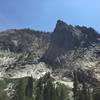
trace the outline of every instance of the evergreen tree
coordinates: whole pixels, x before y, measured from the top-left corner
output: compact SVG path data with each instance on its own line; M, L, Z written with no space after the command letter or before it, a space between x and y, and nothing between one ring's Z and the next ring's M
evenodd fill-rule
M43 87L42 82L42 78L40 78L37 83L36 88L36 95L35 100L43 100Z
M24 100L24 96L23 85L23 80L21 78L18 82L18 83L15 89L15 94L13 98L13 100Z
M83 83L83 88L84 100L90 100L89 97L89 93L87 84L84 82Z
M37 84L36 95L36 100L55 100L55 95L53 94L55 94L54 90L55 90L53 86L52 79L50 75L50 73L47 73L43 76L45 77L40 78Z
M32 98L33 88L33 78L32 77L28 77L28 81L25 91L25 96L30 97L28 98Z
M65 90L64 92L63 88L61 88L60 97L59 96L60 100L65 100L65 95L64 94Z
M74 80L74 86L73 90L74 96L74 100L79 100L79 91L78 84L79 84L77 76L77 71L75 71L73 72L74 78L73 82Z
M50 79L46 81L48 82L45 83L44 90L44 95L43 93L44 100L52 100L53 96L53 85Z

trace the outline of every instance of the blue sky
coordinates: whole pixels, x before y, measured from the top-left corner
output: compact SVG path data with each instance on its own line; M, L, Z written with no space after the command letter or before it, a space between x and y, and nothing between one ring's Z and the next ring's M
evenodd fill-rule
M84 25L89 27L90 26L94 28L98 31L100 32L100 0L0 0L0 31L13 28L31 28L36 30L49 31L53 31L57 20L60 19L64 21L69 24L76 25Z

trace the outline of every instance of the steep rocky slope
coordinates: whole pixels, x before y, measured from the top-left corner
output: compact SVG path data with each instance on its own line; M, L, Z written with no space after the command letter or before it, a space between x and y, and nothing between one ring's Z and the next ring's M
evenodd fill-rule
M55 64L54 63L59 65L60 64L65 64L61 61L64 61L65 57L67 59L66 62L69 59L73 60L71 59L73 58L67 57L65 56L70 56L74 58L74 60L76 60L75 58L76 56L80 56L79 59L82 55L83 58L85 52L91 51L93 51L89 49L93 49L95 52L99 52L98 53L97 55L99 56L98 54L99 54L100 37L100 36L95 30L91 28L81 27L78 26L74 27L72 25L68 25L65 23L61 21L58 21L56 25L56 27L54 31L51 36L51 43L49 47L44 56L44 59L51 63L51 64ZM95 49L98 48L98 50ZM90 56L92 56L91 53Z
M45 75L39 79L37 80L32 78L32 77L16 78L12 79L6 78L2 80L0 80L0 100L49 100L47 99L52 100L61 100L63 97L63 100L72 100L72 95L71 88L66 85L63 85L65 84L59 82L55 82L53 78L48 75L50 74L47 74Z
M78 80L81 82L86 82L86 83L91 85L95 85L99 84L100 78L100 34L92 28L88 28L84 26L75 26L69 25L64 22L60 20L58 20L56 26L54 30L54 32L50 33L36 31L28 29L22 29L18 30L14 29L5 31L4 32L0 32L0 71L1 85L3 81L5 83L5 79L6 77L9 81L9 77L11 80L10 82L14 80L16 83L15 78L19 80L20 78L30 76L37 80L44 76L46 72L47 73L50 72L53 79L54 79L53 82L54 84L58 83L63 84L66 86L70 87L72 89L69 91L72 91L73 85L73 72L76 71L77 73ZM7 89L7 87L9 83L9 82L5 85ZM10 97L9 100L11 100Z
M19 76L22 77L27 76L27 72L28 73L32 72L34 68L35 67L31 67L36 65L34 64L38 64L38 60L45 52L49 45L50 41L50 33L41 32L28 29L19 29L21 30L11 29L13 30L9 30L2 32L0 32L0 77L3 77L6 73L8 77L10 75L13 76L13 75L18 75L18 73L20 73ZM29 66L29 68L30 72L27 70L28 69ZM25 69L23 68L27 68L27 69ZM23 73L21 72L24 71ZM9 74L8 76L8 72Z
M21 29L17 30L15 29L11 29L13 30L9 30L2 32L0 32L0 50L9 50L9 51L17 53L24 52L32 51L32 50L36 52L38 49L46 48L49 41L50 35L49 33L41 32L28 29Z
M94 72L99 81L99 76L100 56L100 34L97 32L92 28L91 28L76 26L69 25L60 20L58 20L56 26L54 30L54 32L50 33L41 32L37 31L33 31L29 29L15 30L17 29L9 30L5 31L0 33L0 73L2 78L6 73L8 77L9 76L17 75L15 74L18 72L22 73L21 74L20 76L26 76L28 75L23 72L28 73L32 73L35 68L31 66L46 66L43 68L47 68L49 70L56 68L56 71L59 67L60 68L61 74L63 76L64 73L69 73L67 74L71 76L72 72L72 70L79 68L80 68L85 71L89 70ZM41 65L41 61L42 63L43 65ZM47 64L44 65L44 62L45 63ZM61 70L65 70L63 71L61 71Z

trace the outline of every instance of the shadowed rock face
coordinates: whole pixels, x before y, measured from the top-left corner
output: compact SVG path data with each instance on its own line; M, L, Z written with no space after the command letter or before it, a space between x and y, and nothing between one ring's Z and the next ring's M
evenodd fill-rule
M67 24L62 21L58 20L55 28L53 33L51 35L51 43L48 49L43 57L44 61L51 64L58 65L62 65L62 63L67 62L64 60L74 59L79 56L80 58L80 54L82 57L84 54L84 52L88 52L83 50L85 49L83 48L88 48L92 47L92 49L94 44L96 48L96 46L100 43L100 34L97 33L94 29L90 28L82 27L78 26L74 27L75 26L69 25ZM72 56L72 51L74 51L74 53ZM67 57L64 57L65 55L67 55ZM62 59L61 57L62 55L63 57ZM82 48L81 49L81 50L78 49ZM72 58L69 57L71 56ZM83 52L83 55L82 54Z
M47 52L50 51L51 51L51 55L54 51L54 54L60 51L62 53L64 53L70 50L81 47L87 47L93 44L98 44L100 41L100 36L94 29L90 28L77 26L75 27L71 25L69 25L60 20L58 20L56 26L54 30L55 31L51 33L53 34L45 33L46 32L33 31L29 29L25 29L19 30L14 29L3 32L0 32L0 50L10 50L12 52L22 52L31 51L35 49L33 48L39 48L47 47L48 43L52 43L51 44L49 47ZM59 52L57 55L60 54ZM51 39L50 37L51 35Z
M4 32L0 32L0 50L5 50L10 51L16 53L20 53L27 52L31 54L29 55L34 55L31 57L37 58L40 60L38 61L43 61L51 65L60 66L61 68L64 67L70 67L71 70L73 67L74 66L80 66L82 60L85 65L89 63L85 62L88 61L90 62L91 58L94 61L98 60L100 57L100 34L97 32L92 28L91 28L76 26L69 25L64 22L60 20L58 20L56 26L54 30L51 34L43 32L35 31L33 31L29 29L15 30L17 29L9 30ZM91 66L97 64L97 62L93 62ZM33 61L30 56L31 61ZM99 61L98 64L100 64ZM78 64L78 65L76 64L77 62ZM87 61L84 61L85 60Z
M76 70L80 69L78 73L79 79L80 82L84 81L90 83L93 81L92 85L93 84L98 83L99 80L100 82L100 34L93 29L91 28L76 26L69 25L65 23L62 21L58 20L56 26L54 30L55 31L50 34L50 33L41 32L37 31L33 31L29 29L25 29L15 30L17 29L9 30L4 32L0 32L0 78L5 77L15 78L19 78L27 76L32 76L37 79L44 75L45 73L50 72L55 79L59 81L60 80L65 80L65 81L73 78L73 71ZM54 71L49 67L56 68Z
M81 31L77 29L70 25L68 25L65 23L59 20L56 25L56 27L51 37L52 39L52 44L54 44L60 47L61 48L67 49L65 50L71 49L75 47L78 47L79 45L79 41L82 37Z
M52 44L54 44L60 47L61 48L63 48L67 50L72 49L74 49L76 47L86 47L92 44L93 42L98 43L100 42L98 39L99 37L100 39L100 36L95 30L91 28L81 27L78 26L74 27L72 25L68 25L62 21L58 20L58 23L57 21L56 27L51 37Z
M47 87L44 89L45 85L48 86L51 86L50 77L46 77L51 74L47 74L45 77L41 78L40 77L44 76L47 72L51 73L53 78L53 84L55 85L57 92L58 93L52 92L54 94L58 94L53 98L57 97L58 100L58 96L59 91L64 89L57 88L58 83L58 87L62 85L66 89L64 90L68 90L65 86L69 86L70 92L65 92L67 97L68 93L72 92L73 88L73 73L74 71L76 76L77 74L77 78L80 83L83 84L83 82L88 83L88 85L92 85L95 86L100 87L100 34L97 32L92 28L91 28L76 26L69 25L60 20L58 20L56 26L54 30L51 34L43 32L35 31L29 29L25 29L15 30L17 29L9 30L4 32L0 32L0 84L1 85L0 92L0 100L11 100L11 96L16 96L16 93L23 98L25 97L27 100L27 97L32 98L32 95L36 97L36 89L38 94L42 93L41 98L42 94L44 98L45 91L43 95L43 91L47 89L47 90L52 88L51 87L47 88ZM38 85L35 85L39 82L41 88L42 85L42 92L37 90L39 90ZM55 68L56 66L56 69L52 71L50 67ZM32 77L37 80L32 81ZM18 87L19 91L15 92ZM6 95L4 95L8 93L9 97ZM59 95L61 98L64 96ZM31 78L26 76L32 76ZM40 78L40 83L38 79ZM72 100L72 95L70 96ZM26 77L27 78L22 78L22 77ZM1 80L3 78L5 79ZM46 79L48 80L43 80ZM61 94L63 93L62 91Z

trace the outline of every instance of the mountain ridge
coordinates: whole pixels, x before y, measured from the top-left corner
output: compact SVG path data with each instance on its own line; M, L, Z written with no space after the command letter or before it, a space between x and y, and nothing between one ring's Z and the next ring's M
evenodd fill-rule
M59 96L64 100L73 100L73 99L78 96L74 93L82 93L82 98L84 94L85 98L86 97L88 96L82 91L89 91L85 93L87 93L92 94L97 96L95 91L97 91L96 88L99 88L100 84L100 34L97 32L92 28L91 28L76 26L69 25L64 22L60 20L58 20L55 28L53 32L49 33L31 30L29 29L22 29L18 30L14 29L8 30L9 31L0 32L0 87L0 100L12 100L14 96L16 98L21 98L20 100L24 100L23 98L27 99L28 100L38 100L35 96L40 97L40 99L39 100L41 100L41 97L45 99L46 93L53 95L54 98L51 100L57 100ZM58 93L59 91L60 95L58 96L53 93ZM73 89L78 89L79 91L75 90ZM20 97L16 97L17 94ZM75 87L75 83L76 85L78 87ZM53 89L52 93L50 92ZM49 89L50 91L46 91ZM41 92L45 92L44 94ZM79 100L83 100L85 99L81 99ZM66 93L67 91L67 94L63 94ZM55 97L56 96L56 99L54 99ZM42 86L42 91L41 89ZM91 99L86 99L89 100Z
M81 27L79 28L78 26L76 27L67 24L62 21L59 20L56 25L56 27L54 31L51 35L51 41L50 45L48 49L44 55L44 58L43 59L48 62L50 61L51 65L53 60L53 62L55 61L57 63L59 63L60 59L59 60L59 56L63 56L69 53L66 52L74 51L73 52L75 51L83 53L81 52L84 51L85 48L89 48L94 46L99 45L100 41L99 38L100 40L100 34L98 34L95 30L91 28ZM58 62L57 62L54 60L58 60ZM91 33L92 34L94 35L92 37ZM82 32L84 31L85 28L85 32ZM82 50L77 50L80 49ZM77 53L76 55L78 56ZM83 31L81 30L83 29ZM91 32L92 30L92 33ZM68 58L68 55L67 56Z

